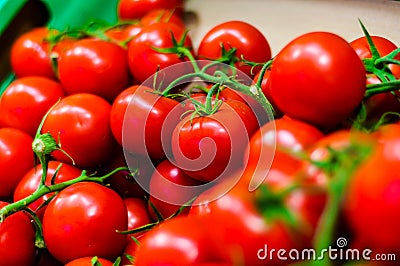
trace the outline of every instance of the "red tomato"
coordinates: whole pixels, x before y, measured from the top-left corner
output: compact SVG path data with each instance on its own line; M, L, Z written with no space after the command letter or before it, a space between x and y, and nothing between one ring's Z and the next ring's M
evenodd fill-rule
M70 186L58 193L48 205L43 216L43 234L46 245L50 253L58 260L65 264L75 259L88 256L98 256L104 258L113 260L123 251L126 241L126 236L115 231L118 230L127 230L127 211L123 200L116 192L102 185L92 182L81 182Z
M367 120L371 124L375 124L377 120L379 120L384 113L389 112L400 112L400 104L398 99L395 95L390 92L374 95L366 100L365 103L367 114ZM372 57L371 51L369 45L365 36L353 40L349 43L354 49L358 55L361 59L370 58ZM389 40L383 37L379 36L371 36L373 42L380 55L384 56L388 54L398 48L395 44ZM367 77L367 84L375 84L383 82L374 75L368 72ZM400 66L393 64L389 64L389 68L395 77L400 78ZM400 53L394 58L400 61Z
M124 20L129 20L138 19L142 17L151 11L155 9L176 9L181 10L183 6L183 0L119 0L117 10L118 15L119 19Z
M18 184L14 192L14 201L18 201L30 195L38 189L43 171L41 165L37 166L28 171ZM81 170L73 166L63 163L55 179L55 184L63 182L79 177L81 174ZM55 161L49 161L48 166L47 175L45 185L51 185L51 180L57 169L62 163ZM28 206L30 209L36 212L41 204L45 201L49 199L54 193L50 193L45 195ZM40 210L40 216L42 216L46 205Z
M175 164L186 172L190 176L200 181L207 182L214 180L223 174L226 174L236 170L242 166L242 155L251 136L258 127L258 123L257 119L249 106L239 101L224 101L216 113L205 116L198 116L192 117L189 115L182 119L175 129L172 136L172 150Z
M173 48L172 33L178 43L184 35L185 29L173 23L158 22L143 28L142 30L129 45L128 54L129 68L135 80L141 83L153 75L158 71L175 64L173 71L159 71L157 76L159 85L163 81L164 86L183 74L192 71L191 64L175 65L183 62L187 59L186 58L173 53L165 53L157 51L153 48ZM192 42L190 36L186 35L183 45L186 47L192 48ZM149 84L153 84L152 80Z
M106 36L110 38L113 41L118 44L126 44L126 42L129 46L130 41L140 32L143 27L144 26L140 23L133 23L129 24L124 24L114 27L111 28L105 32Z
M171 141L170 137L184 110L180 104L176 100L158 95L153 89L145 86L133 86L124 91L118 98L114 104L111 116L111 123L114 134L117 140L121 139L121 143L128 152L147 158L159 160L171 155Z
M141 234L143 235L139 235L136 239L140 242L138 242L132 239L130 239L125 247L123 254L121 256L121 261L120 265L134 265L134 253L135 253L137 248L140 244L141 239L145 236L145 234Z
M262 91L269 102L272 106L275 112L275 116L278 117L282 117L283 115L282 111L278 108L272 97L271 89L270 88L269 77L271 72L269 68L264 74L262 80L261 87ZM258 72L253 79L254 83L256 83L261 73L262 72Z
M372 35L371 37L374 44L380 55L380 56L384 56L388 54L398 48L393 42L386 38L381 36L376 36ZM350 42L350 44L356 52L358 56L362 59L367 58L371 58L372 56L370 48L367 40L365 36L362 36ZM400 66L393 64L389 64L389 68L392 72L395 77L400 78ZM400 60L400 54L397 54L394 59Z
M0 111L2 115L2 123L6 126L20 129L28 133L33 137L34 137L41 121L46 112L60 99L65 95L63 89L59 83L46 77L34 76L18 78L9 85L0 98Z
M54 79L57 78L53 69L50 54L50 43L45 39L52 34L56 34L57 32L44 27L37 27L23 34L13 43L10 54L11 67L17 77L30 76L35 75Z
M112 102L116 96L129 85L130 79L126 53L125 49L114 43L96 39L82 39L77 41L60 54L58 61L58 70L59 78L67 94L86 93L90 93L98 95Z
M75 94L63 98L49 114L42 128L42 133L50 132L55 140L59 139L63 150L72 157L78 167L85 169L89 168L94 168L108 160L110 157L115 144L110 128L109 119L111 107L109 103L101 97L91 94ZM71 159L59 151L52 152L52 154L56 160L68 163L71 163Z
M101 258L87 257L83 257L81 258L75 259L64 265L67 266L92 266L96 265L107 266L113 266L113 262L109 260Z
M223 257L219 253L223 247L210 236L210 229L214 225L209 221L204 221L195 217L180 216L162 223L158 226L147 232L145 236L140 240L140 244L137 248L134 257L135 266L162 265L178 266L181 265L192 265L200 262L223 261Z
M262 192L251 193L244 186L236 186L226 193L226 184L222 183L200 195L193 204L190 211L189 216L204 216L213 222L213 232L215 232L213 237L219 239L219 245L224 247L224 251L229 254L236 254L232 259L239 258L240 263L244 265L286 265L288 261L279 260L275 258L268 257L268 260L261 259L264 251L259 252L267 245L269 250L273 249L277 250L282 249L288 250L296 248L306 247L307 242L304 236L302 225L303 221L299 213L293 213L296 222L296 226L291 226L286 218L280 217L279 213L285 213L278 210L286 210L280 204L264 201L262 196L269 196ZM224 193L214 201L210 201L210 194L214 193L219 190ZM274 217L273 210L277 211ZM269 214L268 215L268 211L273 211ZM283 204L283 198L281 204Z
M362 248L369 248L376 252L397 253L400 247L399 241L397 236L400 234L398 225L400 221L400 216L398 212L400 205L400 179L399 172L400 168L399 157L395 160L386 157L385 148L378 149L361 165L352 178L348 187L343 205L347 220L358 244Z
M243 58L248 61L262 63L269 61L271 58L271 52L269 44L263 33L259 31L256 27L248 23L241 21L229 21L220 24L208 31L200 42L197 53L199 59L207 59L214 60L223 57L221 45L228 52L232 49L236 49L235 54L236 58L234 61L236 68L243 72L248 76L253 77L260 69L260 67L255 67L252 73L251 66L244 65L240 62ZM231 62L221 62L229 64Z
M35 265L36 248L35 247L35 229L31 221L31 218L23 212L17 212L7 217L0 225L0 256L1 260L0 262L2 266L16 266L18 265L31 266ZM0 209L9 204L8 203L0 201Z
M304 122L292 119L283 118L279 118L264 125L253 134L251 139L247 148L247 153L244 158L246 166L246 171L253 173L257 176L257 179L265 177L271 165L294 165L298 166L301 164L301 160L296 158L296 153L303 152L323 137L323 133L315 127ZM254 180L258 183L262 180Z
M12 199L12 196L16 187L25 174L34 166L34 155L32 151L32 146L33 138L26 133L20 130L12 128L1 128L0 133L0 199Z
M185 28L185 25L183 20L179 13L179 10L175 9L154 9L152 10L151 10L143 16L140 20L143 25L146 26L159 22L170 23L174 23L181 27L181 28Z
M154 221L151 217L147 207L148 206L147 201L142 198L134 198L130 197L132 198L126 198L125 197L124 202L126 206L128 215L128 230L132 230L151 223ZM143 234L143 232L140 232L133 235L135 237L137 237ZM128 239L130 239L132 235L128 235Z
M110 184L110 188L114 190L124 198L129 197L143 197L147 196L148 186L149 181L152 174L154 170L154 166L145 159L139 156L134 156L128 153L126 155L126 161L122 150L114 154L114 155L111 159L103 168L105 172L109 172L119 167L128 167L128 162L131 171L127 170L119 171L107 178L107 182Z
M163 218L167 218L177 212L180 207L192 199L200 194L202 187L199 187L202 183L192 178L168 160L165 160L158 164L150 180L150 187L149 191L150 197L150 201L159 212ZM155 220L157 216L149 205L149 210ZM188 210L187 208L184 211L185 214Z
M328 32L310 32L294 39L281 50L275 58L271 68L270 81L270 88L273 100L281 111L293 118L305 121L323 128L331 128L350 116L363 99L366 84L364 65L348 42L339 36Z

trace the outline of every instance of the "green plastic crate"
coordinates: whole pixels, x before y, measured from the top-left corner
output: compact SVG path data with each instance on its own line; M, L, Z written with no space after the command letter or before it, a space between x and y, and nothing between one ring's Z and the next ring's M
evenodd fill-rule
M104 21L109 23L113 23L117 22L117 13L116 11L118 0L0 0L0 54L0 87L0 95L14 78L9 65L9 51L14 40L23 33L34 27L46 25L59 30L64 30L68 28L80 28L94 20Z

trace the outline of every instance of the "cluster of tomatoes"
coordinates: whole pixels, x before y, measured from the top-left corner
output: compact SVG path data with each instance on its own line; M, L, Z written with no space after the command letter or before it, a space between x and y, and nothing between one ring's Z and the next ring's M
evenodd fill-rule
M44 27L29 30L15 41L10 54L11 64L16 77L0 97L0 266L25 265L294 265L302 262L328 266L333 261L327 256L316 260L328 248L371 250L367 258L341 257L337 264L358 263L365 265L395 265L399 250L400 162L399 84L400 74L399 48L387 38L369 35L363 25L364 35L350 42L331 32L309 32L294 39L273 57L267 39L257 28L243 21L229 21L210 28L195 51L183 18L184 4L182 0L134 1L120 0L117 11L121 23L111 26L92 23L85 29L61 31ZM302 257L302 250L315 250L316 258ZM339 238L349 241L344 245L335 242Z

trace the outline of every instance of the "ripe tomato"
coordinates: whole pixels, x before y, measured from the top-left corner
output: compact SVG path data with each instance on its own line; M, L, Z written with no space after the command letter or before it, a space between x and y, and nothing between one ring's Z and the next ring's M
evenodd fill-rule
M214 237L219 239L219 245L224 247L224 251L228 254L236 254L232 259L239 258L239 263L245 265L286 265L288 261L279 260L275 258L268 257L268 260L262 260L257 256L263 248L267 245L269 250L273 249L277 250L282 249L288 250L296 248L304 248L308 244L304 236L302 225L303 221L300 213L292 213L292 209L287 210L295 216L295 226L289 223L287 217L281 216L286 210L281 204L285 204L283 198L281 203L277 205L277 201L272 202L264 201L270 195L260 192L253 193L248 191L247 187L241 186L236 186L225 194L226 184L220 183L211 189L203 193L193 204L189 213L189 217L194 216L204 216L213 221ZM214 201L210 201L210 193L214 193L219 190L225 193Z
M134 156L128 153L126 155L126 160L122 149L115 152L110 161L103 167L102 166L103 171L107 173L119 167L128 167L128 161L131 171L127 170L119 171L106 179L112 189L114 190L124 198L129 197L138 197L138 198L147 196L148 186L149 181L152 174L154 170L154 166L145 159L139 156Z
M155 10L151 10L143 16L140 20L143 25L146 26L159 22L170 23L174 23L183 28L185 28L185 25L183 20L179 13L178 15L179 10L173 9L153 9Z
M126 236L115 231L118 230L127 230L127 210L123 200L116 192L102 185L92 182L81 182L70 186L58 193L48 205L43 216L43 234L46 245L50 253L58 260L65 264L75 259L88 256L97 256L108 259L113 260L122 252L126 242Z
M398 100L398 97L390 92L374 95L367 99L366 99L364 103L366 108L367 114L367 120L370 124L374 124L378 120L379 120L384 113L389 112L400 112L400 104ZM398 48L395 44L386 38L379 36L371 36L373 42L380 55L384 56L388 54ZM350 44L356 52L361 59L371 58L372 56L370 48L367 40L365 36L356 39L350 42ZM400 78L400 66L393 64L389 64L389 68L395 77L398 79ZM367 84L375 84L383 82L374 75L370 73L367 73ZM394 58L400 61L400 53Z
M351 179L348 187L343 205L347 220L357 242L361 248L369 248L377 252L386 252L384 253L398 252L400 245L397 236L400 234L398 224L400 221L400 216L398 212L400 205L400 192L399 159L388 158L384 148L378 148L359 168Z
M175 164L186 172L190 176L200 181L207 182L214 180L223 174L227 174L240 168L242 164L242 155L251 136L258 127L258 122L256 117L249 106L240 101L224 101L218 111L211 115L190 117L190 115L183 118L176 127L172 136L172 150Z
M67 266L92 266L96 265L107 266L113 266L113 262L109 260L101 258L93 257L83 257L81 258L75 259L72 261L71 261L64 265Z
M89 39L84 39L78 40L73 44L62 52L58 60L58 70L59 78L67 94L86 93L95 94L104 98L111 102L119 93L129 85L130 79L129 71L127 61L126 51L117 44L98 39Z
M120 95L114 104L111 117L113 132L118 142L119 138L125 149L130 153L154 160L159 160L171 155L171 141L170 137L184 110L180 104L176 100L158 95L156 91L148 87L135 85L129 88Z
M175 213L179 208L190 200L199 195L201 192L202 187L199 187L202 183L197 180L190 177L184 171L173 164L169 160L165 160L158 164L150 180L150 185L149 192L150 196L149 200L156 208L162 216L163 218L167 218ZM151 207L149 207L150 212L155 219L157 217ZM184 212L188 211L187 207Z
M221 58L223 56L222 51L222 46L228 52L232 49L236 49L235 55L236 59L234 62L236 68L243 72L248 76L253 77L260 70L260 66L255 68L251 72L251 66L244 65L240 62L243 58L248 61L262 63L269 61L271 58L271 52L269 44L263 33L259 31L256 27L246 22L240 21L229 21L217 25L206 33L200 42L198 49L197 55L199 59L208 59L213 60ZM228 64L231 62L223 62Z
M43 170L40 164L27 172L18 184L14 192L14 201L20 200L30 195L38 189ZM54 180L55 184L63 182L79 177L81 173L81 170L73 166L66 164L62 164L57 175ZM55 161L49 161L48 166L47 175L45 183L47 185L51 185L51 180L57 169L62 163ZM29 205L29 208L37 213L39 207L42 203L50 198L54 193L49 193ZM39 216L42 216L46 205L40 211Z
M49 114L42 128L42 133L50 132L55 140L59 139L63 150L71 156L75 162L77 166L83 169L94 168L103 163L112 155L112 151L115 145L115 142L112 136L109 121L111 106L107 101L100 97L92 94L86 94L76 94L68 96L62 99ZM67 163L71 163L71 159L59 151L52 152L52 154L56 160Z
M329 32L310 32L295 38L280 51L272 64L270 78L270 88L273 100L281 111L293 118L305 121L322 128L332 128L349 116L361 102L364 95L366 82L364 65L348 42L339 36Z
M20 130L12 128L1 128L0 133L0 199L12 199L12 196L16 187L25 174L34 166L34 155L32 151L32 146L33 138L26 133Z
M174 45L171 37L172 33L177 42L181 40L185 33L185 29L173 23L158 22L144 27L141 31L130 44L128 50L128 60L131 73L136 81L141 83L143 82L157 72L157 70L161 70L169 66L176 65L173 71L159 71L157 79L159 84L163 81L164 86L183 74L193 69L186 69L192 65L188 64L181 64L182 69L179 69L178 63L184 62L187 59L174 53L164 53L156 50L153 48L172 48ZM192 47L192 39L187 35L183 43L185 47Z
M181 11L183 4L183 0L119 0L117 10L118 15L119 19L124 20L131 20L138 19L142 17L151 11L157 9L177 9Z
M388 54L398 48L393 42L386 38L381 36L376 36L372 35L371 38L380 56L384 56ZM358 56L362 59L367 58L371 58L372 54L367 40L365 36L362 36L350 42L350 44L356 52ZM395 77L400 78L400 66L393 64L389 64L389 68L392 72ZM400 54L397 54L394 59L400 60Z
M8 216L0 225L0 265L5 266L14 266L18 265L31 266L35 265L36 248L35 247L35 229L31 221L31 218L25 213L21 211ZM9 204L8 203L0 201L0 209Z
M50 30L45 27L37 27L23 34L13 43L10 54L11 67L17 77L30 76L34 75L46 77L52 79L56 79L55 71L53 69L50 54L50 43L45 39L52 34L56 34L56 30Z
M253 173L259 176L256 178L265 177L271 164L301 165L301 160L296 158L296 153L303 152L324 136L320 130L313 126L304 122L284 117L269 122L256 131L251 138L247 148L247 154L244 158L246 166L246 171L255 172Z
M140 244L137 248L134 257L135 266L160 265L169 265L173 266L186 265L193 265L199 262L223 261L224 258L219 253L224 247L220 246L221 243L216 241L210 236L209 229L213 227L213 222L204 220L194 217L180 216L164 222L146 233L146 235L140 240Z
M18 78L10 84L4 92L0 99L0 111L2 114L2 122L5 126L17 128L22 130L34 137L41 121L46 112L60 99L64 96L64 91L59 83L46 77L34 76Z
M124 24L113 27L105 31L105 35L117 44L121 45L122 44L127 45L125 44L129 45L130 41L140 32L143 27L144 26L140 23L131 23L127 24Z

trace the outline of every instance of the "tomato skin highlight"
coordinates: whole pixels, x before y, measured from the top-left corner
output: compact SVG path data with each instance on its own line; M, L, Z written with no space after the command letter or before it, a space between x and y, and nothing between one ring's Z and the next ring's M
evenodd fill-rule
M127 214L127 210L123 200L116 192L102 185L92 182L79 182L63 190L56 195L47 207L43 217L43 233L46 244L49 251L54 257L64 263L81 257L90 256L97 256L108 259L113 260L122 252L126 242L126 236L115 231L118 230L126 231L128 221Z
M36 250L35 245L35 229L30 217L25 212L16 212L5 219L0 225L0 259L1 257L0 265L5 266L17 266L22 265L27 266L31 266L35 265ZM0 209L9 204L8 203L0 201Z
M94 94L102 97L112 102L119 93L129 85L130 81L130 77L127 60L126 51L121 47L114 43L98 39L87 39L78 40L62 52L58 60L58 72L60 81L64 88L67 94L86 93Z
M203 182L208 182L216 179L236 170L242 166L242 155L251 136L258 127L258 121L251 108L241 101L224 101L216 113L205 116L196 116L193 118L187 116L181 120L174 130L172 137L172 152L175 164L193 178Z
M45 121L42 129L42 133L50 133L55 140L60 140L63 150L72 157L78 167L85 169L94 169L109 159L115 146L115 142L113 138L109 122L111 106L106 100L98 96L91 94L82 93L70 95L62 99L49 114ZM56 160L67 163L71 163L71 159L63 153L55 150L52 154Z
M34 164L34 155L32 149L33 138L26 133L18 129L12 128L0 128L0 199L12 199L12 196L16 187L27 171L28 172Z
M10 61L13 72L15 73L17 77L32 76L34 75L46 77L52 79L56 79L56 75L53 69L50 56L50 43L45 40L50 34L54 34L57 32L44 27L37 27L23 34L13 43L10 54Z
M128 61L130 71L136 81L142 83L146 81L150 77L154 78L154 74L158 71L157 82L157 86L161 86L161 80L164 87L175 79L192 70L190 64L181 64L182 68L181 70L177 64L187 61L186 57L181 57L173 53L165 53L154 50L156 49L171 48L174 46L171 34L172 34L178 43L184 35L186 29L174 23L156 22L158 23L151 24L143 28L130 44L128 50ZM187 34L183 43L185 47L192 49L192 41L189 35ZM161 70L174 65L173 71ZM157 87L156 89L161 89Z
M273 100L281 111L293 118L305 121L324 129L332 128L352 114L363 98L366 86L364 65L352 47L340 36L327 32L310 32L295 38L282 49L275 58L271 68L270 81L270 88Z
M4 126L17 128L22 130L34 137L41 121L46 112L59 100L64 96L64 91L61 84L51 79L39 76L29 76L17 79L10 84L1 96L0 101L0 112L2 115L2 122Z
M222 56L221 45L222 44L227 52L235 47L237 49L235 54L238 59L244 58L246 60L258 63L265 63L271 59L271 50L268 42L264 35L254 26L244 21L228 21L217 25L208 31L200 42L197 53L198 59L206 59L213 60L218 59ZM235 67L250 77L253 77L262 68L259 66L255 67L252 71L251 66L246 66L239 63L235 63Z

